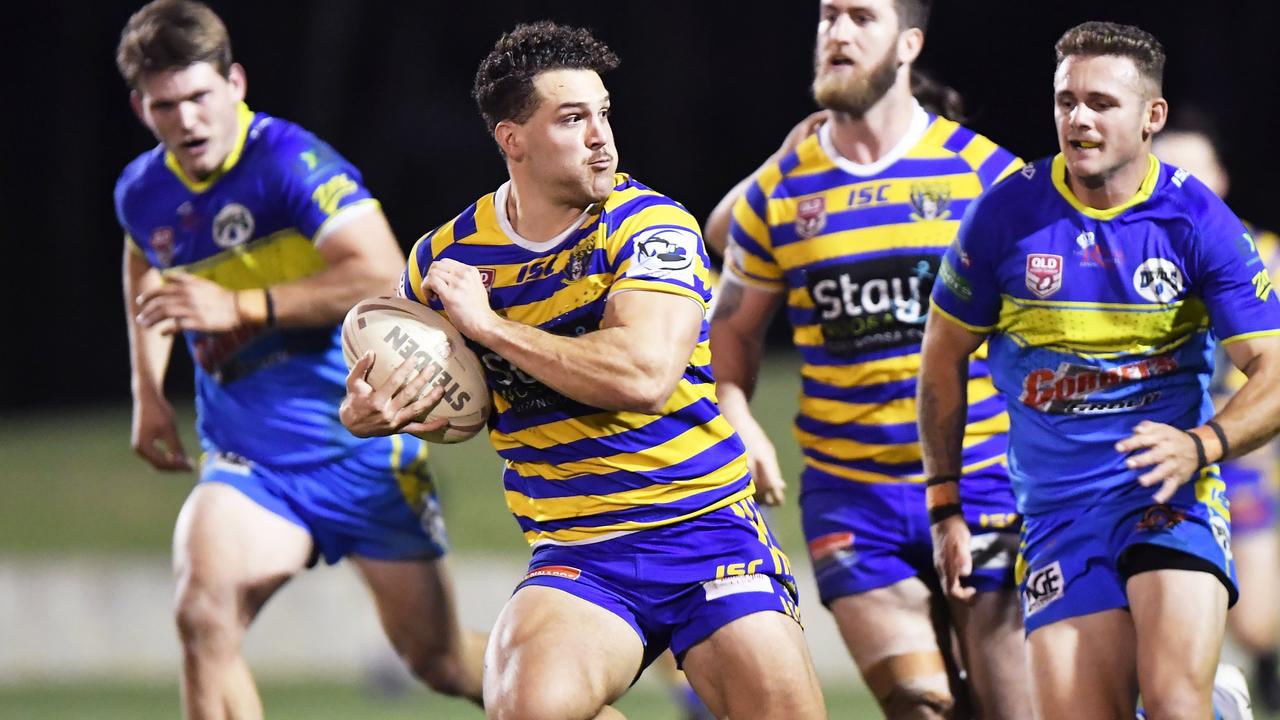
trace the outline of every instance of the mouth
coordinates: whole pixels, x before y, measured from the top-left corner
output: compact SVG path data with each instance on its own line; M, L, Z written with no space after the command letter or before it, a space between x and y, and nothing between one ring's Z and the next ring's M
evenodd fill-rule
M1069 140L1069 145L1073 148L1079 151L1096 150L1102 148L1102 143L1093 141L1077 140Z
M180 145L185 152L192 155L199 155L208 147L209 141L207 138L194 139L184 140Z
M856 64L854 60L846 56L839 54L832 54L827 57L823 63L824 68L828 70L839 68L853 68Z
M605 155L589 160L588 164L593 170L600 171L606 171L610 169L613 161L612 156Z

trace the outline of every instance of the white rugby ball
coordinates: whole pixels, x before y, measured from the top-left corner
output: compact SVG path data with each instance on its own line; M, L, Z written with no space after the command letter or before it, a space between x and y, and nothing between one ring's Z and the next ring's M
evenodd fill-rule
M348 312L342 327L342 342L344 357L349 370L367 350L374 353L375 361L367 376L368 382L377 388L404 362L413 361L433 376L424 391L438 384L445 388L443 398L422 420L447 418L450 424L439 430L421 437L435 443L456 443L469 439L484 428L490 411L490 396L480 361L466 345L464 338L445 318L428 307L407 299L384 297L362 300Z

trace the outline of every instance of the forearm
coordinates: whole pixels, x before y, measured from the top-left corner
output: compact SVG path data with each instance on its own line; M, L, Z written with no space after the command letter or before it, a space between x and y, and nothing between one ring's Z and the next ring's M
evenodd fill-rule
M138 322L139 307L137 299L141 293L162 283L161 275L126 248L125 252L123 274L123 289L127 332L130 350L131 388L135 397L144 392L151 392L163 396L163 385L174 337L164 333L158 325L147 329Z
M680 375L671 371L675 359L658 348L635 342L625 327L609 327L574 337L557 336L535 327L499 318L487 334L478 341L526 373L562 395L582 403L606 410L629 411L658 414L672 394ZM687 354L679 368L688 364Z
M930 477L949 475L959 476L961 472L964 433L967 415L968 356L928 358L927 354L921 368L917 391L918 425L925 476Z
M272 285L264 290L270 293L272 307L268 309L266 296L262 290L242 290L237 292L237 304L246 322L253 324L272 324L279 327L321 327L339 323L356 303L366 298L389 294L393 288L398 270L381 269L362 263L344 263L294 281Z
M1280 386L1280 368L1273 362L1267 362L1260 356L1252 361L1258 366L1254 368L1243 368L1249 376L1248 380L1213 419L1222 429L1228 441L1229 446L1224 457L1217 437L1211 428L1203 426L1194 430L1208 448L1219 447L1217 452L1210 451L1210 458L1216 458L1220 460L1238 458L1266 444L1280 431L1280 394L1274 390Z

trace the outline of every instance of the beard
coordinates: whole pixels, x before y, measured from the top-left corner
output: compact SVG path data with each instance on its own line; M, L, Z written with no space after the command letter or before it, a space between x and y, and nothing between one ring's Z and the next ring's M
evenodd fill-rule
M859 120L888 92L896 80L898 65L892 47L882 60L870 68L864 77L846 77L836 73L823 74L821 60L815 61L815 77L812 87L813 96L818 105L825 109L848 114Z

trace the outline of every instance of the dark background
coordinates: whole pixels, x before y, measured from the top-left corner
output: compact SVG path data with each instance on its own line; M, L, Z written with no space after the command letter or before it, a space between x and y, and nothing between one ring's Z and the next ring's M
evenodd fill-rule
M703 219L722 194L772 152L790 127L813 108L808 92L818 2L811 0L724 3L695 0L634 2L389 2L257 0L211 2L230 28L236 59L247 68L250 107L298 122L324 138L361 168L404 247L503 181L505 171L468 96L475 68L500 33L519 21L547 18L591 27L622 56L622 67L608 78L622 169L683 203ZM3 29L7 104L2 193L7 257L5 357L9 369L0 409L128 398L128 360L120 293L121 235L110 203L115 177L129 160L155 143L131 112L113 57L120 29L139 2L104 1L11 8ZM1274 120L1280 103L1280 52L1274 44L1280 7L1270 2L988 2L940 0L933 13L921 65L964 94L971 126L1028 159L1056 151L1051 114L1052 44L1066 28L1088 19L1134 22L1157 35L1169 51L1165 88L1175 119L1180 105L1197 104L1214 114L1223 132L1225 160L1234 177L1230 202L1239 214L1264 226L1280 226L1272 169L1280 142ZM168 383L176 394L190 392L190 364L179 350Z

